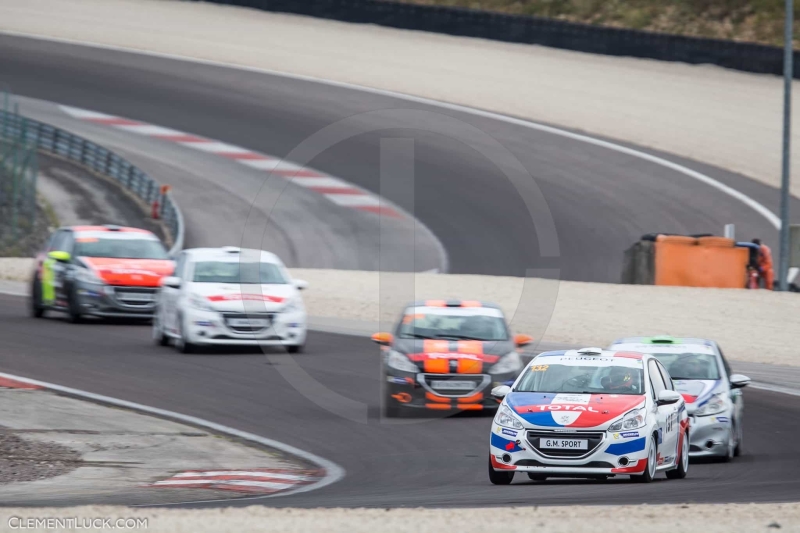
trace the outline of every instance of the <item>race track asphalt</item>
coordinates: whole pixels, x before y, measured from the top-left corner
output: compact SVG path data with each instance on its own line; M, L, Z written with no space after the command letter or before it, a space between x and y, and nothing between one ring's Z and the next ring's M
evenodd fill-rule
M379 352L368 339L333 334L311 333L307 353L296 357L279 352L183 355L169 348L156 347L149 339L150 327L140 325L91 323L74 325L60 318L38 320L27 317L24 298L0 295L0 370L195 416L279 440L337 462L347 471L344 480L306 494L239 503L305 507L328 506L367 507L579 504L792 501L800 497L800 457L796 452L800 406L795 397L755 390L746 390L745 454L730 464L692 464L688 479L668 482L661 474L657 483L645 486L628 483L626 477L604 483L574 480L534 484L525 478L508 487L490 486L486 472L490 416L459 416L440 420L416 419L388 422L379 418Z
M765 219L733 199L682 174L624 154L520 126L380 95L290 78L127 53L0 35L0 81L18 94L158 124L283 157L320 130L340 121L337 134L356 134L313 158L310 165L392 198L428 226L448 250L451 272L522 276L530 269L556 268L563 280L618 282L623 251L648 232L721 233L724 223L736 223L741 238L761 237L775 245L777 232ZM414 138L414 177L399 184L380 183L380 140L391 137ZM777 213L778 191L738 175L669 156L671 160L684 163L746 193ZM517 159L530 174L513 183L505 175ZM540 250L540 237L548 243L553 231L546 225L552 215L558 246ZM491 146L496 140L508 153ZM485 152L500 159L489 162Z
M734 222L743 237L759 235L774 243L775 231L758 215L716 191L689 178L635 158L521 127L372 94L274 76L0 35L0 79L19 94L151 122L281 156L316 132L339 120L375 110L398 109L430 112L422 116L409 111L388 123L386 116L360 115L351 123L366 130L392 126L381 133L361 133L316 156L311 165L380 193L378 146L383 136L415 139L414 195L390 197L420 218L440 239L449 253L451 272L520 275L533 268L556 268L564 280L617 281L623 250L647 232L719 233L724 223ZM491 487L485 473L490 418L472 416L387 423L379 419L379 351L366 339L331 334L311 333L307 354L214 353L186 356L152 344L148 327L125 324L69 324L59 318L40 321L28 318L23 298L0 295L0 370L192 415L282 441L339 463L348 473L343 481L308 494L263 500L264 504L286 506L450 506L596 503L789 501L800 497L796 445L800 407L795 397L747 390L746 455L733 463L693 465L688 479L643 486L612 480L602 487L592 482L558 481L539 486L523 481L508 487ZM737 175L691 162L683 162L749 194L776 211L777 191ZM492 138L512 153L534 179L514 184L477 152L492 149ZM551 213L559 245L556 257L542 257L532 218ZM475 141L470 148L456 138Z

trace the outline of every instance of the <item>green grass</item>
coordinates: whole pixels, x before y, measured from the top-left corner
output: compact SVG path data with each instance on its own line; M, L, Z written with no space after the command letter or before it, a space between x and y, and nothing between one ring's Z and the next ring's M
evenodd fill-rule
M784 0L449 0L400 0L409 3L452 6L557 19L598 25L629 28L700 37L727 39L783 46ZM794 44L797 49L800 25L796 23L794 29ZM795 21L800 17L800 2L795 2Z

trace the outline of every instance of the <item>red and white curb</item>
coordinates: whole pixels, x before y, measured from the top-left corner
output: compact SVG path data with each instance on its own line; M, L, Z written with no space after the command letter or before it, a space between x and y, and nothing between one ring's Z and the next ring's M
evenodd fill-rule
M271 156L262 154L237 146L209 139L164 127L88 110L60 105L60 110L77 119L95 124L104 125L124 131L178 144L185 147L216 155L232 160L249 167L291 180L292 183L322 195L332 202L340 206L366 212L397 218L402 216L399 211L388 205L379 197L336 177Z
M167 479L154 482L148 486L167 488L228 490L239 492L265 494L272 494L292 489L318 481L321 477L319 473L314 471L302 471L282 469L241 469L237 470L186 471L176 474Z

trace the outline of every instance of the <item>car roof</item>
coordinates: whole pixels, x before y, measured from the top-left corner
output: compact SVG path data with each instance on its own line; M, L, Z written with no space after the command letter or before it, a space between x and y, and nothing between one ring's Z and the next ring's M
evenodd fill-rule
M641 367L644 360L651 359L649 355L637 352L617 350L606 350L595 347L588 347L579 349L548 351L537 355L529 364L561 364L579 366L588 364L602 366Z
M682 338L664 335L649 337L628 337L615 340L608 349L625 350L632 350L647 353L655 352L664 353L681 353L687 351L695 351L699 353L715 354L718 353L718 346L714 341L706 339L687 337Z
M251 260L255 257L260 255L260 261L263 262L281 265L283 264L277 256L270 252L262 250L226 246L215 248L196 248L183 250L195 261L206 259L210 260L225 261L237 261L243 257L247 260Z
M473 308L485 308L501 310L499 306L493 303L476 300L448 299L430 299L415 301L405 307L451 307L458 308L462 307Z

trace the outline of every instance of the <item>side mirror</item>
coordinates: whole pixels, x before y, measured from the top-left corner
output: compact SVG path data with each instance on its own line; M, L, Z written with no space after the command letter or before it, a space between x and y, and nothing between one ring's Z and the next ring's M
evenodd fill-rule
M71 253L64 251L52 251L48 253L48 257L59 262L66 263L71 260Z
M514 336L514 342L517 347L523 347L531 344L534 340L532 336L523 334L518 334Z
M657 405L669 405L674 404L680 401L682 397L680 393L670 390L662 390L658 395L657 401Z
M371 339L376 343L380 345L386 346L391 345L394 339L392 333L380 332L372 335Z
M739 374L734 374L729 377L730 384L732 388L737 389L743 388L747 386L751 383L751 379L745 375Z
M491 390L491 396L497 399L502 400L505 396L511 392L511 388L507 385L501 385L496 387Z
M177 289L181 287L181 279L177 277L171 276L166 277L162 278L162 286L167 287L173 288Z
M307 288L309 284L307 281L299 279L294 279L293 282L294 286L299 290L303 290Z

